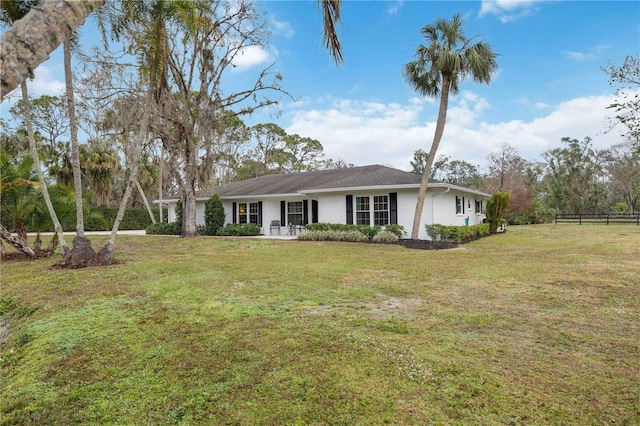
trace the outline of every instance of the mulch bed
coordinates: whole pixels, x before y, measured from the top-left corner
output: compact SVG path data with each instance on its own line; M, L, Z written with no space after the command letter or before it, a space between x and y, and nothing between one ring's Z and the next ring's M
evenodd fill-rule
M460 244L453 242L438 241L418 240L407 239L399 240L397 244L405 247L410 249L433 250L437 250L457 248Z

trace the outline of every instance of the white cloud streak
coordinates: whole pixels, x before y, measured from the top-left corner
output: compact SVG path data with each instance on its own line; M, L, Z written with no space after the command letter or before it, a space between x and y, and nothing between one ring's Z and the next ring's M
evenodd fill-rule
M232 63L239 71L269 62L271 58L270 54L263 48L259 46L251 45L253 46L247 46L240 48L237 55L233 58Z
M356 165L383 164L405 170L410 170L410 162L416 149L429 150L435 129L438 103L424 99L412 99L403 104L387 104L339 99L333 99L329 106L300 110L285 117L290 123L286 128L287 133L295 133L319 140L323 145L326 158L341 159ZM489 154L498 151L505 142L515 147L521 156L530 160L540 160L542 152L559 146L563 137L581 139L591 137L595 148L603 149L621 141L619 133L614 132L606 133L608 127L606 107L613 102L613 96L594 96L578 98L550 106L532 121L514 120L506 122L483 120L483 116L490 107L488 101L469 91L451 100L444 135L440 146L439 153L483 167Z
M501 22L506 23L513 22L517 20L530 15L535 6L541 0L482 0L479 16L492 15L496 15Z

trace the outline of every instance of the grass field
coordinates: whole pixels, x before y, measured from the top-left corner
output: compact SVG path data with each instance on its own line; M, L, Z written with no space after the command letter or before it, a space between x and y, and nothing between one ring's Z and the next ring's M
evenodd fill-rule
M511 227L506 234L487 237L457 249L437 251L415 250L386 245L213 238L119 237L116 249L121 265L70 271L48 270L53 260L3 263L0 308L4 324L1 365L0 424L102 424L375 425L379 424L490 425L640 425L640 228L633 226L548 226ZM105 237L92 237L94 247L101 247Z

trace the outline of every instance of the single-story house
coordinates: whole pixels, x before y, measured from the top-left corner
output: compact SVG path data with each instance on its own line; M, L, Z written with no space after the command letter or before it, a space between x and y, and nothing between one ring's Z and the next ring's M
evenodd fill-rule
M380 225L400 224L410 236L412 227L421 175L380 165L366 166L263 176L247 180L234 182L197 194L196 203L197 225L204 225L204 205L212 194L218 193L222 199L226 215L226 223L254 223L260 226L263 234L269 234L271 222L277 220L284 226L291 225L301 226L320 222L331 223ZM424 224L462 225L483 223L484 210L489 194L444 182L431 181L426 195L419 238L428 239ZM164 200L168 206L168 221L174 221L177 197L168 197Z

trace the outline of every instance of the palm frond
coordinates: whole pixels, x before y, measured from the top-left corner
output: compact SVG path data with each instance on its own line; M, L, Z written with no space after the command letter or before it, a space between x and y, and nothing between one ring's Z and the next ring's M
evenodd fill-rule
M342 2L342 0L318 0L322 10L323 22L323 39L325 47L327 48L337 64L342 63L344 58L343 57L342 47L337 34L336 24L340 21L340 13Z

